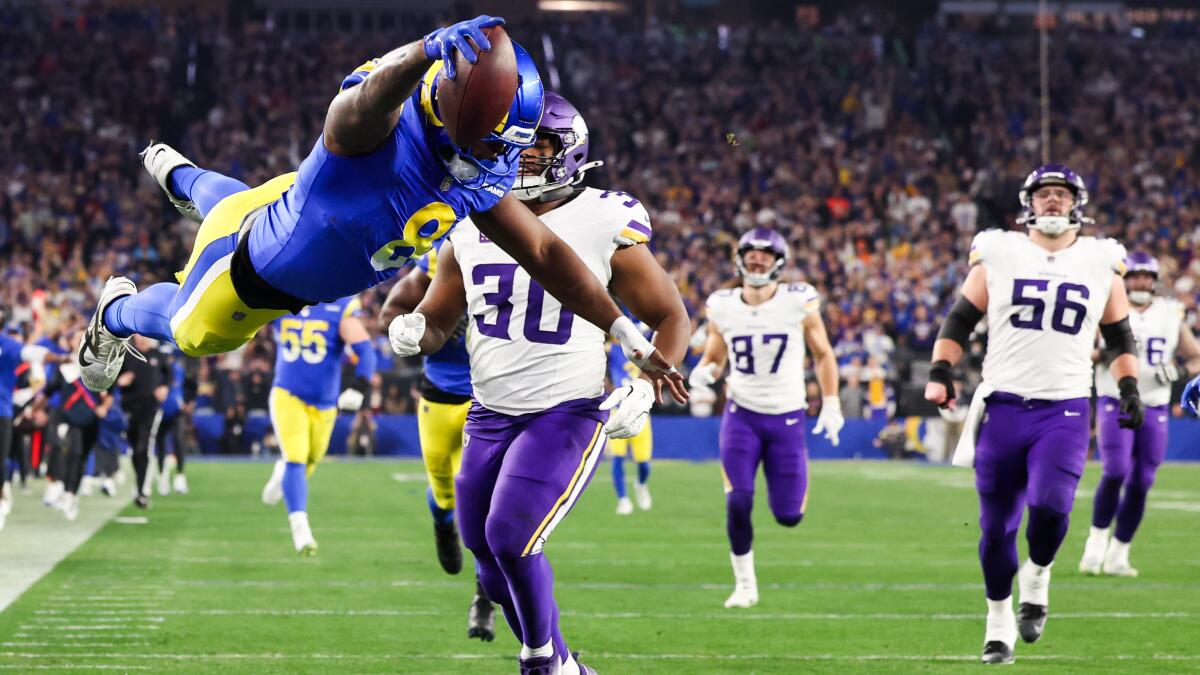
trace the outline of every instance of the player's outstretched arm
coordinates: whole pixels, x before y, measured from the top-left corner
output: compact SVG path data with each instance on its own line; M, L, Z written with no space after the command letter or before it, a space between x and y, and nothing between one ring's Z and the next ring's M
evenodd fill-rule
M447 241L440 249L438 257L438 270L423 299L412 314L398 317L393 323L402 321L407 317L422 317L424 328L423 333L419 338L418 345L422 354L430 354L440 350L446 341L451 336L467 308L465 288L460 268L457 263L452 244Z
M724 372L727 361L727 345L715 322L710 319L707 324L707 335L701 359L692 370L689 379L689 385L694 388L701 387L709 387L719 379L720 375Z
M370 393L370 381L377 368L377 357L371 342L370 335L363 321L357 316L347 314L339 321L339 336L344 344L350 347L356 357L354 376L348 382L344 382L344 387L337 400L337 409L355 413L360 409Z
M368 62L354 74L363 73L361 77L349 78L331 104L324 123L324 146L335 155L348 156L368 154L377 148L392 132L398 121L402 105L413 93L433 59L442 59L446 64L446 76L453 80L455 58L460 52L471 64L477 61L477 50L488 51L491 47L481 29L505 23L502 18L484 15L435 30L423 38L395 49L376 61Z
M412 267L409 272L392 286L383 304L378 321L378 327L381 332L387 332L392 321L398 316L411 313L420 303L425 296L431 284L431 279L425 271L418 267Z
M472 219L482 233L508 253L535 279L570 311L604 330L617 339L630 359L654 380L662 381L679 403L688 400L682 377L675 368L636 328L630 320L621 313L607 291L574 252L510 193L488 211L473 214Z
M960 291L960 296L941 327L933 348L930 380L925 387L925 399L941 407L955 408L952 368L961 359L971 332L975 325L986 312L988 301L986 269L982 264L976 264L971 269Z
M638 319L650 326L654 333L652 342L657 350L673 363L682 359L686 352L690 335L690 323L681 297L673 281L657 262L647 246L637 245L622 248L615 252L611 259L612 271L611 289ZM656 383L655 394L657 401L662 402L661 384Z

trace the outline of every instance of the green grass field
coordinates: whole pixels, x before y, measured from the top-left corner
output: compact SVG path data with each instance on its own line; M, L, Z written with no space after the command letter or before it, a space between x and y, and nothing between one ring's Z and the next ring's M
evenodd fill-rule
M499 618L497 641L485 644L465 638L466 609L474 587L469 573L449 578L436 563L419 462L327 463L315 475L310 498L311 520L321 548L318 558L300 559L293 552L283 507L266 508L257 499L269 465L196 463L189 468L192 495L157 498L146 525L111 522L0 615L0 669L279 673L312 672L515 673L516 642ZM978 669L984 605L976 552L976 505L969 472L959 469L883 463L815 463L807 519L795 530L773 524L761 488L755 516L760 605L748 611L721 608L731 584L719 473L716 464L659 463L653 476L654 510L617 518L607 465L546 548L556 569L563 629L570 645L602 673L679 673L916 672ZM1093 465L1084 481L1072 528L1054 573L1050 622L1039 644L1018 646L1016 668L1078 672L1197 672L1200 662L1200 466L1165 466L1132 554L1140 579L1086 578L1076 572L1099 468ZM144 515L130 507L122 516Z

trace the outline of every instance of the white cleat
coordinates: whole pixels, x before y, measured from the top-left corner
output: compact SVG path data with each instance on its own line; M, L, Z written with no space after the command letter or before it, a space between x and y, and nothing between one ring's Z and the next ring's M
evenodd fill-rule
M286 467L285 461L281 459L275 463L271 476L262 490L261 497L263 503L270 506L277 505L283 497L282 482Z
M1121 542L1114 537L1109 543L1103 560L1102 570L1105 575L1133 578L1138 576L1138 570L1132 567L1129 561L1129 552L1131 543Z
M724 604L724 608L750 608L758 603L758 595L756 575L754 565L753 551L750 551L743 555L730 554L735 577L735 589Z
M112 387L120 372L126 353L131 354L144 362L146 358L130 345L130 339L116 337L104 325L103 316L108 305L117 298L137 294L137 289L133 282L125 277L118 276L109 278L102 291L94 314L76 351L76 358L81 369L81 378L88 389L94 392L104 392Z
M157 480L157 491L160 496L168 496L171 492L171 484L169 472L164 468L159 474Z
M629 515L633 513L634 509L633 502L627 497L620 497L618 500L615 512L618 515Z
M173 488L176 493L184 495L188 494L189 489L187 480L185 474L179 473L173 478Z
M203 218L194 202L180 198L173 194L169 188L169 175L175 169L181 167L195 167L196 165L173 148L163 143L151 142L139 155L145 169L156 181L179 212L187 218L198 223L202 222Z
M637 506L640 510L647 511L651 509L652 505L652 499L647 485L642 483L635 482L633 486L633 491Z
M102 479L100 490L107 497L112 497L116 495L117 489L117 485L115 480L112 476Z
M1084 552L1079 564L1079 571L1084 574L1096 576L1101 574L1105 552L1108 546L1108 530L1092 527L1086 543Z
M4 483L0 485L0 517L5 517L11 513L13 502L11 483Z
M68 521L74 521L77 519L79 512L79 498L77 495L67 494L67 501L62 510L65 517Z
M2 531L6 523L7 514L0 513L0 531Z
M306 512L299 511L288 515L295 548L301 557L314 557L317 553L318 547L309 525Z
M53 481L48 483L42 498L43 504L48 507L54 507L65 491L65 487L62 481Z

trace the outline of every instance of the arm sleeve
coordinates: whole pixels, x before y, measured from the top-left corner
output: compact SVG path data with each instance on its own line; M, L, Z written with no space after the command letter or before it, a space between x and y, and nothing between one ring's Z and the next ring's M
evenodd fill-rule
M370 340L363 340L350 346L357 358L355 366L355 377L367 380L375 373L377 366L377 356Z

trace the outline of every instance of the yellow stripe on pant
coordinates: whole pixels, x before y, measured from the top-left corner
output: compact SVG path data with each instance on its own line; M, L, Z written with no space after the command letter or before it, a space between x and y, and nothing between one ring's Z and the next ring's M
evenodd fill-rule
M455 507L454 479L460 468L462 452L463 431L471 401L458 404L437 403L420 398L417 408L417 423L423 461L436 504L440 509L451 510Z
M273 387L270 392L269 403L272 425L283 456L287 462L307 465L307 475L311 475L327 451L337 417L336 407L320 408L310 405L281 387Z
M232 351L249 341L264 326L277 317L287 314L286 310L249 308L236 294L230 276L230 263L235 247L225 240L239 231L247 215L278 200L295 183L295 172L279 176L260 186L230 195L221 201L209 212L200 228L188 264L175 276L183 291L190 277L201 276L170 319L173 336L180 349L189 356L204 356ZM215 257L201 255L211 246L226 247Z

